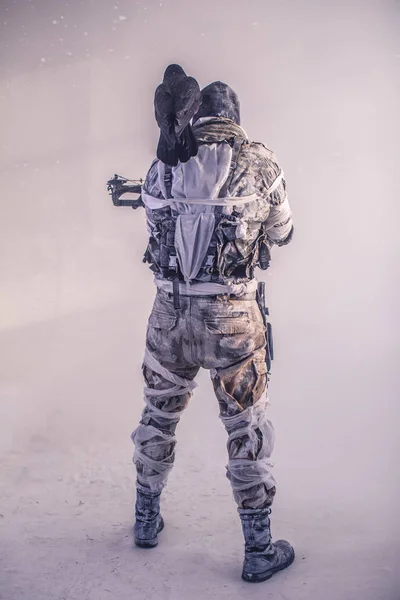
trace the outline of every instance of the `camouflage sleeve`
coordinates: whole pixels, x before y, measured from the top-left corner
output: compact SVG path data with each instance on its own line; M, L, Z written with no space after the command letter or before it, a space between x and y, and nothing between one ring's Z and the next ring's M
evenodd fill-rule
M270 196L274 196L275 201L271 203L270 211L267 220L264 222L263 227L267 237L270 242L279 246L285 245L289 243L293 236L293 218L286 191L286 181L283 179L278 189ZM280 203L276 203L276 196L279 194Z
M159 184L158 167L159 160L155 159L152 164L146 176L145 181L143 185L143 191L148 194L154 197L159 198L163 198L163 194Z
M257 144L258 151L262 158L261 166L263 185L266 199L270 206L270 210L267 219L263 224L263 228L267 238L270 243L280 246L288 244L291 240L293 235L293 225L292 214L287 196L286 185L283 172L279 166L273 152L261 144ZM281 178L278 186L270 192L271 188Z

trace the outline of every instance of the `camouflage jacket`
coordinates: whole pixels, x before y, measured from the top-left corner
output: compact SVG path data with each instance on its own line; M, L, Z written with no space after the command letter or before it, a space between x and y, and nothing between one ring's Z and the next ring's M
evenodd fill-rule
M238 199L238 205L228 206L214 206L215 225L203 263L195 276L194 283L209 282L221 284L247 282L253 278L255 267L265 269L269 267L271 246L288 244L293 234L292 216L286 193L286 184L273 152L260 143L249 142L243 129L230 120L219 117L200 119L193 129L199 145L216 145L217 149L224 143L234 148L229 174L219 194L234 199ZM156 278L172 280L177 278L183 280L175 245L176 223L180 213L168 202L158 209L145 203L147 223L150 237L144 260L150 264ZM162 200L168 196L162 174L164 165L155 159L148 173L143 188L144 196ZM240 203L240 199L255 194L254 200ZM170 176L174 178L174 167Z

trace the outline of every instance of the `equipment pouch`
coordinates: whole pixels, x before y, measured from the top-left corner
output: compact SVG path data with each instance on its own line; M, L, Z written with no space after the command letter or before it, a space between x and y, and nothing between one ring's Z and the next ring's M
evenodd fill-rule
M267 315L269 315L269 311L265 304L265 282L259 282L257 289L257 302L260 309L264 324L265 328L266 344L266 360L267 370L269 374L271 371L271 364L274 357L273 342L272 328L271 324L267 319Z

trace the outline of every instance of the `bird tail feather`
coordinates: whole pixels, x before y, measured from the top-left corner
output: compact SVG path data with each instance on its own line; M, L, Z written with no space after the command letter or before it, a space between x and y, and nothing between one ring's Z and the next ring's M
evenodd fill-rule
M157 158L167 165L172 166L177 166L179 158L178 144L171 145L168 141L164 134L161 131L160 135L157 150Z
M196 156L198 152L198 144L196 139L194 135L190 124L188 124L182 132L180 136L179 153L179 160L183 163L187 162L192 156Z

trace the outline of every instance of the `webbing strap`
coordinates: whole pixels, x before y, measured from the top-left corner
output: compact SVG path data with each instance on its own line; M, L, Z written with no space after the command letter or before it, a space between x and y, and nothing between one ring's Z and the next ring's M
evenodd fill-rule
M164 182L166 193L166 199L172 199L172 192L171 194L172 186L172 167L169 165L164 164Z
M166 199L188 204L212 204L216 206L224 206L227 204L236 204L238 205L247 203L257 199L257 194L252 194L248 196L234 197L227 196L228 191L237 165L237 160L241 149L245 139L239 136L235 136L233 145L231 161L227 178L221 189L217 200L211 203L209 199L183 198L173 198L172 193L172 166L164 164L164 182L166 195ZM283 171L281 170L265 194L269 196L277 189L282 182L284 175ZM142 197L153 199L152 195L142 193ZM153 198L156 200L160 201L158 198Z
M236 168L237 164L237 159L240 152L242 146L245 141L241 136L235 136L234 141L232 148L232 156L229 171L227 178L220 191L219 198L226 198L227 196L228 190L232 180L234 172Z
M258 199L258 195L255 193L247 196L233 197L219 197L215 199L203 198L173 198L173 203L182 203L190 205L198 205L217 206L238 205L242 205L254 201Z

